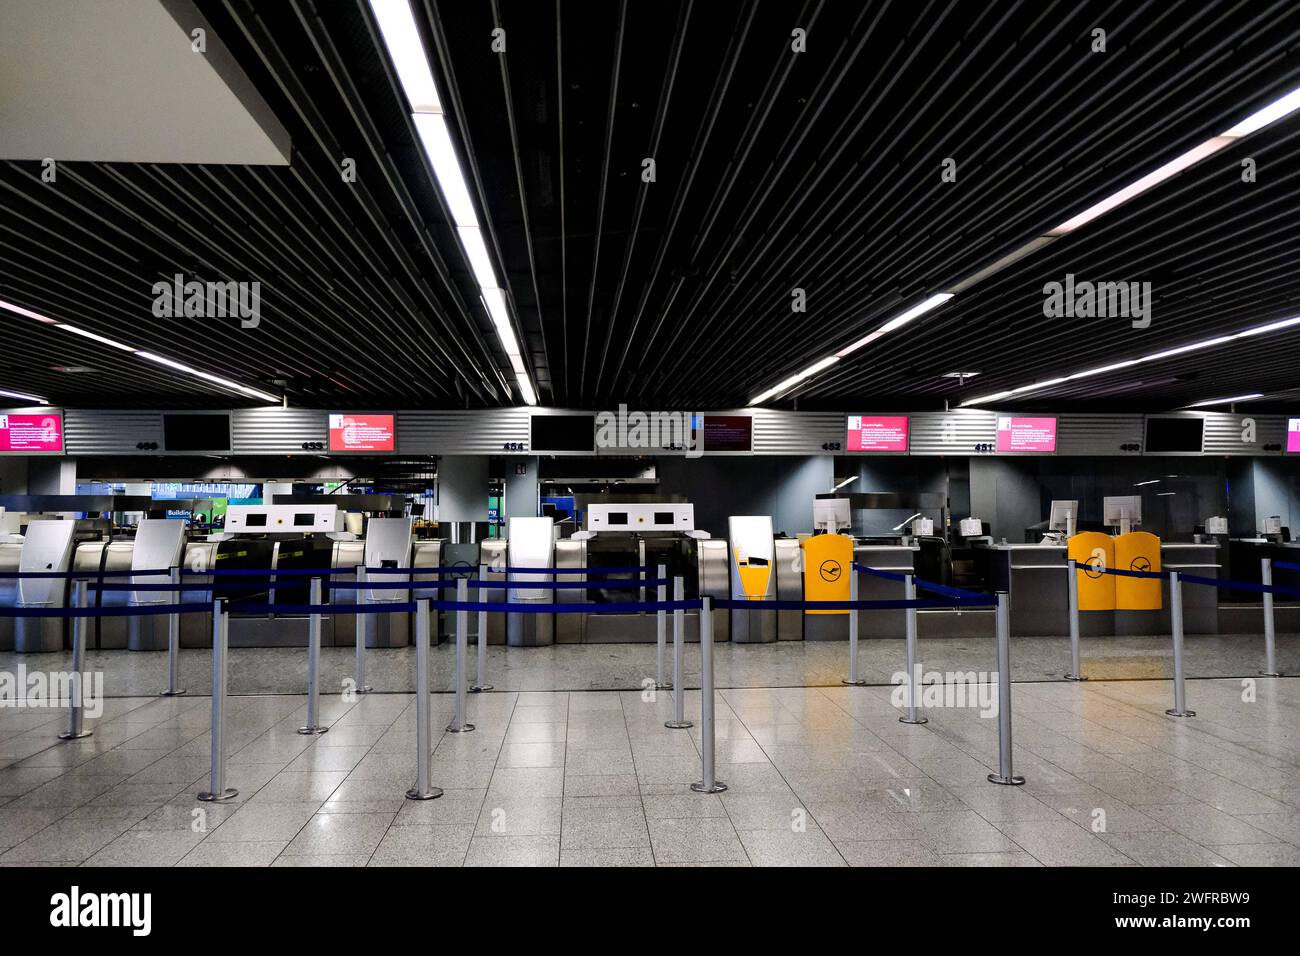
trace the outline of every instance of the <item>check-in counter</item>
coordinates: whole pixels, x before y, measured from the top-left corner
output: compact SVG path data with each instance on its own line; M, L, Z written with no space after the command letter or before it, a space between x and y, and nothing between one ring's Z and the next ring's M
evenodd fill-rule
M1067 558L1066 547L1061 545L1017 544L997 544L988 549L993 553L990 586L993 591L1005 589L1008 593L1010 633L1014 636L1069 636ZM1079 615L1081 633L1092 636L1111 634L1113 627L1113 611L1097 611Z
M920 550L914 545L880 545L858 544L854 548L854 560L856 564L899 574L914 573L916 553ZM898 610L861 610L856 612L859 616L859 635L860 639L875 638L904 638L906 631L905 614ZM858 571L858 599L862 601L875 600L903 600L905 596L904 583Z
M1163 571L1177 571L1208 578L1219 578L1221 566L1219 545L1213 543L1167 542L1161 544L1161 561ZM1181 584L1183 612L1184 634L1219 634L1218 605L1221 598L1220 588L1207 585ZM1121 630L1120 614L1138 614L1142 612L1117 612L1117 634L1169 634L1172 626L1169 609L1168 590L1166 585L1164 606L1156 616L1158 620L1154 628L1148 622L1146 630Z

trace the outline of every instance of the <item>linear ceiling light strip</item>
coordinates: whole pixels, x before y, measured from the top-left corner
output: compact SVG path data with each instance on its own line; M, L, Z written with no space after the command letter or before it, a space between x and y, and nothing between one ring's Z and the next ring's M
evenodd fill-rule
M368 0L381 36L410 106L413 123L437 184L451 214L465 257L480 288L482 300L503 350L510 361L523 401L529 405L537 405L537 397L512 324L506 295L496 275L466 179L460 165L426 50L423 46L409 0Z
M878 328L831 356L756 396L748 404L758 405L787 391L855 351L875 341L950 300L959 292L1006 268L1024 256L1061 237L1069 234L1241 139L1254 133L1300 109L1300 87L1273 101L1222 133L1201 143L1051 229L969 277L955 284L948 292L936 294L892 318ZM1028 391L1039 390L1062 382L1176 354L1178 350L1169 353L1159 354L1001 392L984 398L963 402L963 406L1001 399ZM1217 345L1216 339L1183 347L1182 351ZM1238 335L1258 334L1271 328L1261 327ZM1227 341L1238 336L1229 336L1221 341Z
M228 390L274 404L281 404L281 397L214 375L146 350L142 350L115 340L40 314L0 299L0 308L56 328L73 333L99 343L156 363L193 377L198 378Z
M1245 338L1282 330L1300 325L1300 315L1290 318L1257 326L1232 334L1189 343L1131 359L1127 359L1094 368L999 392L962 402L961 407L980 405L1035 391L1039 391L1061 384L1120 370L1141 364L1160 361L1193 351L1218 347Z
M51 404L46 399L26 393L4 389L0 389L0 397L18 399L16 400L28 401L34 404L45 405Z

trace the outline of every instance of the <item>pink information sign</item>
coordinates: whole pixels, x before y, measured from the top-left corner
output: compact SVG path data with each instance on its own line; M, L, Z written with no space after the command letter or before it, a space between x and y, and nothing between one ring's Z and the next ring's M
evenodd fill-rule
M847 450L851 452L906 452L908 448L908 416L886 416L852 415L848 417L847 436Z
M1053 417L1023 417L999 416L997 420L997 452L1029 452L1052 453L1056 451L1057 419Z
M39 453L59 453L63 451L62 417L59 413L25 414L0 413L0 452Z
M1288 423L1286 450L1289 453L1300 453L1300 418L1289 418Z

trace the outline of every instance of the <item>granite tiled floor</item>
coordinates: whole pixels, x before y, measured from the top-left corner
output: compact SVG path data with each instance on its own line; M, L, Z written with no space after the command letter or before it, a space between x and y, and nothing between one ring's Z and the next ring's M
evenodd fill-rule
M1029 780L1023 788L1000 788L984 779L997 758L996 721L967 708L930 708L925 726L899 724L888 687L731 688L717 694L718 776L731 785L723 795L695 795L687 786L699 776L699 729L668 731L669 698L632 691L502 692L470 697L472 734L443 734L452 699L435 694L432 782L447 791L440 800L404 800L416 766L412 695L374 693L349 704L333 696L322 703L331 731L318 739L295 734L305 714L302 696L236 696L229 699L229 783L241 793L229 804L199 804L194 795L207 784L208 698L112 698L87 739L61 743L62 713L51 710L0 708L0 865L360 866L365 865L794 865L1127 866L1300 864L1300 679L1193 681L1188 698L1200 716L1180 721L1163 715L1172 691L1165 680L1015 685L1016 770ZM686 693L687 714L698 718L699 693Z

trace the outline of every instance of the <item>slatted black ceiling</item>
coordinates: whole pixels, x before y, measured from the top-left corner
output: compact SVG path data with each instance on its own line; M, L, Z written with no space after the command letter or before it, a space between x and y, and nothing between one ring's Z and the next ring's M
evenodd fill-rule
M723 0L413 0L518 318L529 365L545 405L733 406L860 336L908 305L948 287L1300 83L1300 8L1285 2L750 2ZM198 4L294 138L291 168L66 165L56 189L42 184L32 164L0 164L0 297L262 388L282 380L293 403L329 405L491 405L507 401L508 371L421 155L363 1L203 0ZM800 405L929 404L995 391L1292 314L1295 297L1296 121L1288 119L967 291L947 307L863 350L799 391ZM0 360L0 386L36 392L67 404L231 404L231 400L123 354L7 316L0 329L16 347ZM1109 402L1134 409L1292 386L1299 331L1025 397L1023 403ZM261 279L266 307L258 331L152 319L149 285L178 271L207 278ZM1065 276L1154 282L1153 327L1141 333L1116 320L1068 323L1042 317L1042 283ZM941 373L970 367L983 373L962 388ZM1258 160L1259 182L1240 183L1242 157ZM338 164L355 157L359 182L345 185ZM1089 51L1095 27L1107 30L1107 53ZM957 182L940 182L941 160L957 161ZM790 311L793 288L807 291L807 313ZM793 29L807 30L807 52L791 51ZM506 29L506 54L491 51L496 26ZM655 159L655 182L642 182L644 159ZM54 366L91 366L98 374L51 371Z

